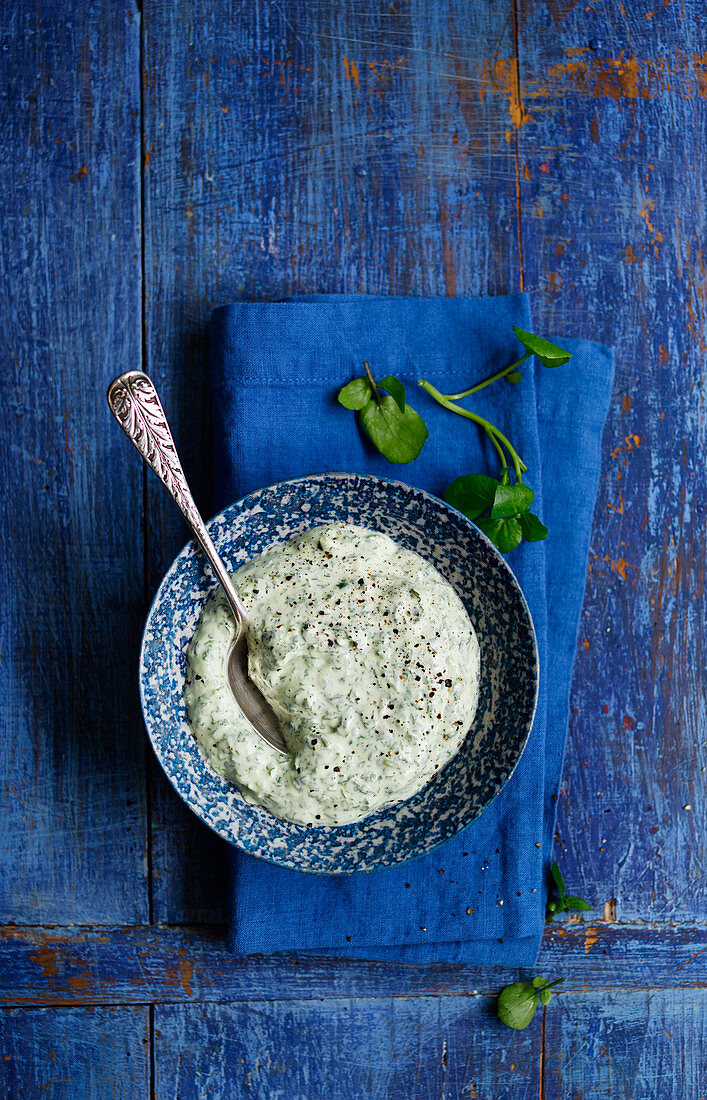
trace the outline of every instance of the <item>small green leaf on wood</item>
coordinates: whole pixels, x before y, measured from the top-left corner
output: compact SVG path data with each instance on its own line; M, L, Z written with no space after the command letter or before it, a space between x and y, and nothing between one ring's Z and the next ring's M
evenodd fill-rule
M566 895L563 900L566 909L572 909L576 910L589 911L592 907L583 899L576 896Z
M507 382L514 384L521 382L523 376L520 371L513 371L504 376Z
M557 862L553 861L551 867L551 872L553 880L561 898L563 898L566 891L564 880Z
M523 1029L529 1025L536 1011L538 1002L535 989L529 983L518 981L504 988L499 995L497 1009L499 1018L505 1025L517 1030Z

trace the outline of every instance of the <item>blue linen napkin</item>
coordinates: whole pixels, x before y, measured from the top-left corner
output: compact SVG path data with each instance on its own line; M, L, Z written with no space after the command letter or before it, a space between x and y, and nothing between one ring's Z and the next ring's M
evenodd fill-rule
M447 844L419 860L379 871L338 877L303 874L270 865L231 848L229 949L238 954L292 951L408 962L465 962L480 965L531 966L537 956L542 933L555 812L567 727L569 685L584 584L589 537L600 466L600 442L613 382L611 349L584 341L557 339L575 356L567 366L548 371L531 361L519 386L500 382L474 395L473 408L505 430L528 466L527 482L537 492L535 509L551 529L546 542L522 545L509 559L528 601L537 631L541 665L541 691L534 727L521 761L507 786L480 818ZM391 476L439 494L461 473L498 472L497 458L474 425L442 409L415 386L422 375L444 392L457 392L512 362L519 350L511 325L532 329L527 297L518 294L486 299L435 299L322 296L271 303L238 303L214 311L211 332L211 369L214 404L216 504L219 508L262 485L301 475L340 469ZM431 434L419 459L408 465L389 465L362 434L353 415L335 401L339 387L360 372L365 357L378 378L393 373L406 383L407 398L425 419Z

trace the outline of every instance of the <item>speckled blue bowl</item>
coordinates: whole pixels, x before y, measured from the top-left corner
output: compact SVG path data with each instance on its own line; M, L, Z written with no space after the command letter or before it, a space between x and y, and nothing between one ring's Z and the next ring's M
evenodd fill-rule
M428 560L450 581L462 599L479 637L481 652L480 696L474 722L458 755L414 797L373 814L357 824L337 827L309 827L282 821L263 808L246 803L238 791L207 765L189 728L183 697L186 650L204 606L215 585L213 574L193 542L186 546L170 567L154 599L144 630L140 666L142 708L152 745L171 783L193 811L227 841L254 855L294 870L333 874L372 870L421 856L458 833L481 813L507 782L523 751L535 713L538 677L537 645L528 607L512 573L492 544L468 519L435 496L396 481L354 474L336 473L301 478L264 488L229 506L209 523L209 532L231 571L273 544L284 542L305 529L338 520L381 531Z

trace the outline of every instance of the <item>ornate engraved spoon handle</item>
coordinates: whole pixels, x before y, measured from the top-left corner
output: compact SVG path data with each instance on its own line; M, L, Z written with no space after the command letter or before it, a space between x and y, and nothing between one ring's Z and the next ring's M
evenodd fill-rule
M160 479L185 516L224 590L238 625L245 624L246 611L236 592L229 574L212 541L193 499L180 462L166 416L152 381L144 372L132 370L118 377L109 385L107 395L110 408L125 433Z

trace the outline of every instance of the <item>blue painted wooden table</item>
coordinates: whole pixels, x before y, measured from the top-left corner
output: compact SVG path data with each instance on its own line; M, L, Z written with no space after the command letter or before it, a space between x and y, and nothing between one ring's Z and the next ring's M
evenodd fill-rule
M0 14L2 369L0 579L2 889L0 893L0 1097L302 1098L707 1097L706 677L704 652L705 476L707 21L702 0L448 0L353 0L74 2L8 0ZM195 493L208 512L210 430L205 360L209 311L223 301L322 291L452 295L498 293L528 289L540 331L598 338L617 348L617 380L607 428L555 841L568 880L593 906L584 920L547 929L538 970L566 977L566 991L525 1032L511 1033L494 1018L492 995L515 974L469 967L421 967L307 958L229 958L224 947L224 848L179 803L151 758L139 714L135 672L142 619L163 570L186 538L179 516L110 420L103 389L115 373L143 365L162 391Z

